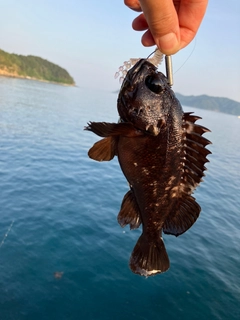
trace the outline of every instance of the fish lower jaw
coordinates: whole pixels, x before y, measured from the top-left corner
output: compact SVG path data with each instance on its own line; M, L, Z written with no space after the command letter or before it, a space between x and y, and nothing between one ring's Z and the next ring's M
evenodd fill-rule
M159 134L160 130L160 128L159 128L155 125L149 125L145 127L147 128L144 130L154 136L157 136Z

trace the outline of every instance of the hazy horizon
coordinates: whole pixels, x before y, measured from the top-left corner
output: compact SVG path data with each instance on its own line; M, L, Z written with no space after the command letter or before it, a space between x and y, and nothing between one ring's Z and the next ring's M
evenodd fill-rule
M122 1L113 2L109 0L85 2L73 0L69 1L63 0L50 2L37 0L33 2L26 0L19 2L15 0L10 0L2 5L3 12L0 23L1 28L0 43L0 48L10 53L39 56L66 69L74 79L77 86L97 88L109 90L118 90L120 86L118 80L114 80L114 74L126 59L138 57L146 57L153 51L154 47L146 48L142 46L140 41L142 33L134 32L131 27L132 20L137 14L126 7ZM173 90L186 95L197 95L206 94L212 96L226 97L236 101L240 102L240 63L238 58L240 46L239 34L240 4L239 0L232 0L227 3L222 0L215 2L210 0L207 13L196 37L189 46L173 56L174 82ZM159 70L165 72L164 64Z

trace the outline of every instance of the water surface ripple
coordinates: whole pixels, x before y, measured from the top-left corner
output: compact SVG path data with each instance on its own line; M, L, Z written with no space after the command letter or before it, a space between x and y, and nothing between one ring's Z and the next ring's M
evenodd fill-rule
M116 217L124 194L129 189L115 159L108 163L97 163L88 158L87 151L98 138L91 133L82 130L88 121L117 121L116 94L81 88L64 87L39 82L16 79L0 78L0 242L0 319L6 320L13 319L98 319L102 320L123 319L240 319L240 186L240 120L233 116L190 108L183 108L203 117L201 124L211 129L212 133L206 135L213 143L210 147L212 152L205 180L194 194L202 208L200 218L187 233L177 238L170 236L164 236L172 267L167 273L146 279L132 273L128 266L129 257L141 230L130 231L127 226L124 230L117 224ZM64 273L58 280L54 276L55 271Z

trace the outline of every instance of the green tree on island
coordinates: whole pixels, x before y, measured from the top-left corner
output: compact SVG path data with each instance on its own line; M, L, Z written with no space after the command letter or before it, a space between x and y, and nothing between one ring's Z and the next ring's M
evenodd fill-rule
M60 84L75 85L74 79L72 78L66 70L57 65L39 57L30 55L26 56L14 54L10 54L0 49L0 75L17 76L25 78L29 78L46 81L58 83Z

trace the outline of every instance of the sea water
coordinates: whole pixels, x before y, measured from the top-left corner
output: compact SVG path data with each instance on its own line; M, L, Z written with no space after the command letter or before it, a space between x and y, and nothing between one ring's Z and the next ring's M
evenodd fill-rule
M240 127L240 120L235 116L186 107L184 111L193 111L204 119L199 122L213 131L204 136L214 143L208 147L212 152L209 158L205 180L195 192L195 196L202 209L201 215L192 228L180 237L164 235L165 243L171 263L170 269L166 273L147 278L132 273L128 266L129 257L141 231L137 230L130 231L129 227L121 228L116 219L123 197L129 188L116 159L109 162L98 163L88 158L87 151L100 137L83 130L88 121L105 121L116 122L118 118L116 107L117 94L88 88L67 87L33 81L1 77L0 82L0 320L21 319L39 320L46 319L97 319L101 320L124 319L182 319L186 320L203 319L240 319Z

